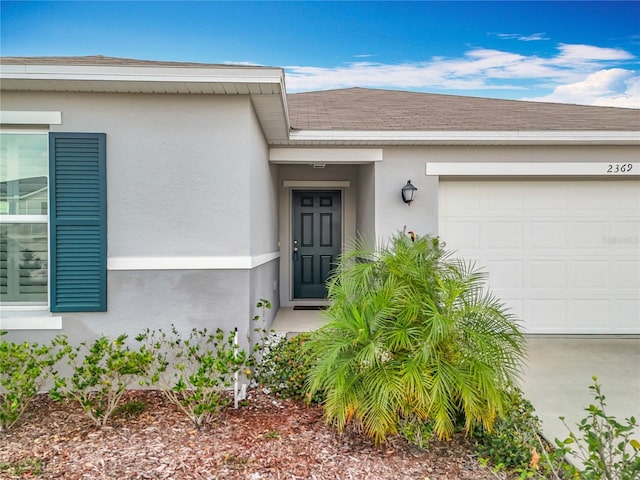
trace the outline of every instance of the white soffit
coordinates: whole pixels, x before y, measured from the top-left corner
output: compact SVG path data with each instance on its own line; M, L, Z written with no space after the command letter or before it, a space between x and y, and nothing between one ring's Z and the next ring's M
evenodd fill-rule
M428 162L426 166L426 176L433 176L612 176L635 177L640 176L640 162L615 162L611 163L599 162L534 163L470 162L450 162L434 163Z
M334 163L342 164L367 163L382 161L383 157L383 149L350 149L334 148L330 149L308 148L271 148L269 154L269 161L272 163L289 164L304 163L321 164Z
M634 131L501 131L413 131L391 130L373 131L319 130L296 130L289 134L291 144L338 144L389 145L393 144L432 145L532 145L538 144L565 145L640 145L640 132Z

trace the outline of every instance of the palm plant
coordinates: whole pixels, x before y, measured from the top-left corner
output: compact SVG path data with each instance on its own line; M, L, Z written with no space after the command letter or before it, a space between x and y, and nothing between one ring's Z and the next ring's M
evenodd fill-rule
M436 238L424 237L412 241L403 234L398 234L385 246L373 249L358 243L342 257L327 287L331 305L326 314L329 322L314 333L307 347L317 360L309 374L308 385L311 395L323 389L326 394L324 409L326 421L340 431L352 421L378 444L384 441L387 435L397 433L401 421L413 418L432 421L435 433L441 438L450 438L455 429L456 419L463 415L467 433L479 424L490 430L495 419L503 413L507 400L505 387L516 378L523 357L524 338L515 321L500 301L482 288L486 277L471 264L452 258Z

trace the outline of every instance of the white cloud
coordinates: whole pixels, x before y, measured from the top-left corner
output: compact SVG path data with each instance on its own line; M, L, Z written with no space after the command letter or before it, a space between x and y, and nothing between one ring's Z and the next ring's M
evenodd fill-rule
M577 60L584 61L605 61L628 60L635 58L631 54L621 49L609 48L604 48L595 46L575 44L561 44L559 47L561 53L556 60L560 62L565 61L573 61Z
M520 34L516 33L511 34L507 33L496 33L495 35L503 39L513 39L521 41L536 41L549 40L545 33L535 33L527 35Z
M525 98L524 100L580 104L634 108L640 108L640 77L637 76L636 72L619 68L612 68L599 71L589 75L583 81L556 87L551 94L545 96L533 98Z
M638 97L636 72L622 68L627 60L634 59L633 55L623 50L585 45L575 45L561 44L555 56L547 57L528 55L493 49L475 48L456 58L434 57L428 61L397 64L388 64L364 61L349 63L334 67L292 66L285 67L289 91L318 90L359 86L363 87L454 91L458 93L466 91L493 90L515 91L525 89L551 92L544 98L550 101L565 101L582 104L600 104L595 102L610 102L604 104L631 105Z

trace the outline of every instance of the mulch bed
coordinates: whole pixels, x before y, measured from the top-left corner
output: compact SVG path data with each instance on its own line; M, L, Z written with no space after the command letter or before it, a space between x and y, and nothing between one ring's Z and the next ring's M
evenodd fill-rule
M100 429L92 425L75 403L51 401L46 395L38 396L18 424L9 432L0 432L0 478L91 479L237 479L260 480L283 479L400 479L441 480L506 478L480 466L469 443L461 435L448 442L433 442L427 451L416 450L399 437L393 437L380 449L354 431L338 434L324 426L321 407L308 407L298 402L271 397L257 390L250 390L247 404L237 409L227 408L213 425L198 431L181 412L156 391L128 391L126 401L144 401L147 407L136 415L120 413L111 419L108 426Z

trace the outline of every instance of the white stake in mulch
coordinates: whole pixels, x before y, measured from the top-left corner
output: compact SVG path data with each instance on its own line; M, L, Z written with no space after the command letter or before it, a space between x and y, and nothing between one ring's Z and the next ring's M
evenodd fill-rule
M236 409L238 408L239 396L238 387L239 373L237 369L234 374L234 408ZM235 331L234 336L234 359L238 360L237 359L238 353L238 331L237 327L233 330Z

